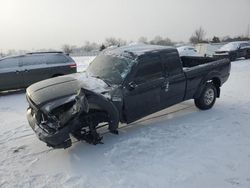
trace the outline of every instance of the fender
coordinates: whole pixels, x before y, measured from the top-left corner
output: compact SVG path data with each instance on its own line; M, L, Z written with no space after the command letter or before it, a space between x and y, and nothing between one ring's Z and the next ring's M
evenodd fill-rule
M199 98L199 97L201 94L207 82L211 80L213 82L215 82L215 85L217 89L217 97L220 97L220 91L221 81L220 76L221 78L221 73L217 71L212 71L214 72L211 72L204 77L200 83L197 90L196 91L194 95L194 99Z
M109 117L109 130L113 131L116 130L117 130L119 122L119 113L117 109L113 103L109 100L100 94L95 93L91 91L84 89L84 92L87 98L88 103L89 105L89 109L99 109L103 110L107 112Z

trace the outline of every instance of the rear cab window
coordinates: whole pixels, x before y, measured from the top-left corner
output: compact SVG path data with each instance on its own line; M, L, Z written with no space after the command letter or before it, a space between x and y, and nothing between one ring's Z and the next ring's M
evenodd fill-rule
M166 75L171 76L172 76L183 73L183 69L181 61L179 55L176 50L176 52L172 52L168 53L164 52L161 53L161 57L163 64L163 66L166 72Z
M248 43L241 43L240 46L240 48L245 49L246 48L250 48L250 44Z
M142 57L138 62L138 67L134 77L134 81L138 84L146 83L146 82L157 79L158 78L163 77L163 68L161 63L161 59L159 55L147 55L149 56Z

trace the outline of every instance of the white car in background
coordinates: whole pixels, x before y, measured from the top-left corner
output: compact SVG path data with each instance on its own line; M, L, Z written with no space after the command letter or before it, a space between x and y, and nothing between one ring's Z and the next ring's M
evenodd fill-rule
M182 47L178 47L177 49L179 53L180 56L201 56L197 51L195 47L191 46L180 46Z

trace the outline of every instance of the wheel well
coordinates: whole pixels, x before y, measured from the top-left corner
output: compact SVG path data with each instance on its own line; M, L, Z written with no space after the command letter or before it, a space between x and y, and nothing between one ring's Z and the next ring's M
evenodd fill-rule
M221 86L221 82L219 78L216 77L212 79L213 84L217 87L219 88Z
M54 74L52 77L52 78L60 76L63 76L63 74Z
M119 120L119 113L117 109L116 108L113 103L112 103L102 96L101 95L92 93L92 95L88 96L87 95L87 99L89 104L89 108L95 111L96 110L101 111L107 114L109 119L109 130L115 130L118 128Z
M220 95L220 92L221 82L219 78L218 77L214 77L216 78L213 78L207 82L212 82L215 87L216 87L217 93L217 97L221 96Z
M218 77L214 77L214 78L209 79L206 81L202 82L202 86L201 84L195 93L193 98L197 99L198 98L199 98L203 90L207 83L212 83L215 87L217 91L217 97L220 97L220 90L221 82L219 78Z

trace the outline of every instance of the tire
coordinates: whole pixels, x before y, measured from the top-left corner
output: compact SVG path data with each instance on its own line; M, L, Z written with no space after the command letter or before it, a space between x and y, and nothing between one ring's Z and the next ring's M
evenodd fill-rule
M60 77L58 76L63 76L63 74L56 74L51 77L51 78Z
M230 62L231 61L235 61L237 56L236 54L233 54L229 55Z
M250 59L250 51L248 51L246 57L245 55L245 59Z
M194 100L196 107L202 110L207 110L213 107L214 104L216 100L217 94L217 90L215 86L211 83L208 83L203 90L199 98L195 99Z

